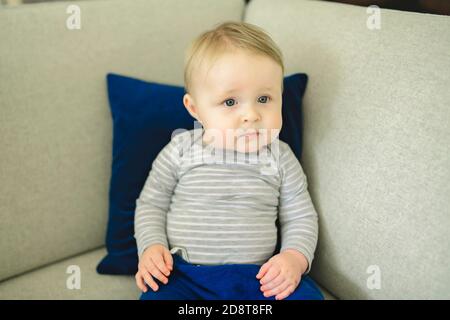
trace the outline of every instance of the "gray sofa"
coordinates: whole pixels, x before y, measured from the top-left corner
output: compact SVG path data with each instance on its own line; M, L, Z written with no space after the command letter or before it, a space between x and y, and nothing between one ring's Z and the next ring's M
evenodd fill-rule
M269 32L283 51L287 73L304 72L310 76L304 103L304 146L302 164L309 180L309 189L320 218L320 236L311 275L320 285L327 299L450 299L449 243L450 217L449 156L450 134L450 17L381 9L381 29L370 30L365 23L370 15L364 7L322 1L292 0L277 1L251 0L247 6L243 0L212 1L194 0L100 0L43 3L13 7L0 6L0 211L0 299L138 299L140 294L133 276L98 275L95 268L106 252L104 245L107 220L109 183L112 157L112 122L107 100L105 74L113 72L151 81L183 85L183 51L195 36L223 20L242 20L259 25ZM66 26L68 4L77 4L81 10L81 30L69 30ZM80 289L67 287L72 265L78 266L81 276Z

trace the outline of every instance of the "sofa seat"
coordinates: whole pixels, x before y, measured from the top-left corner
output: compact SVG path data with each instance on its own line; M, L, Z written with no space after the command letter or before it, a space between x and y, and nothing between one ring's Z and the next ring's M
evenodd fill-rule
M38 299L51 300L69 299L104 300L138 300L140 296L140 290L136 287L134 276L118 275L99 275L96 270L97 263L106 255L106 248L102 247L97 249L51 264L6 280L0 283L0 299L5 299L18 300L27 299L34 300ZM73 273L65 273L72 264L80 267L81 281L80 289L67 289L66 281ZM335 300L336 298L321 287L319 287L327 300Z

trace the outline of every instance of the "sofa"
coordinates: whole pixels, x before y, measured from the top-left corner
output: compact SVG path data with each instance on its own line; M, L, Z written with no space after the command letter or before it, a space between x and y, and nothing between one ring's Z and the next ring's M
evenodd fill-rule
M382 9L377 13L364 7L326 1L298 0L273 1L267 0L186 1L172 0L94 0L42 3L0 8L0 299L139 299L140 292L132 275L100 275L95 268L106 253L105 241L112 156L112 122L107 97L106 74L112 72L150 81L183 86L183 52L193 37L223 20L246 21L263 27L282 48L287 74L304 71L309 78L303 104L304 125L302 166L308 178L309 190L319 216L319 240L310 275L319 285L326 299L450 299L450 247L448 233L450 229L450 76L450 17ZM67 29L67 7L75 3L81 10L81 29ZM74 268L80 272L79 286L68 286ZM368 19L379 18L380 28L369 28Z

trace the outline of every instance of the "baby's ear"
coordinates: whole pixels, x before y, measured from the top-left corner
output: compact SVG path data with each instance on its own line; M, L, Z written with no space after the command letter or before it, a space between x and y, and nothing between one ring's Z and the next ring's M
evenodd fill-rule
M190 115L199 121L198 115L197 114L194 100L192 96L188 93L186 93L183 98L183 103Z
M190 107L193 104L193 100L190 94L189 93L185 93L183 97L183 103L186 108Z

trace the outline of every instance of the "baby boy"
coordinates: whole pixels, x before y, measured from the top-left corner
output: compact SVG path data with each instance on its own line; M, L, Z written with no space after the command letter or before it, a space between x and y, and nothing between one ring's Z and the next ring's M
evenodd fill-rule
M186 297L188 290L168 283L176 281L174 257L181 263L197 267L257 265L258 269L252 278L265 298L285 299L298 288L303 275L309 272L317 243L318 229L318 218L307 189L307 180L300 164L289 146L278 138L282 125L282 100L284 68L280 49L262 29L252 24L240 22L225 22L199 36L190 46L185 60L185 84L184 107L203 127L172 135L172 139L157 156L136 204L135 219L135 236L138 249L139 261L136 284L145 294L151 287L153 299L158 299L158 293L164 286L165 297ZM281 250L276 254L277 234L276 218L281 232ZM208 272L214 269L203 269Z

